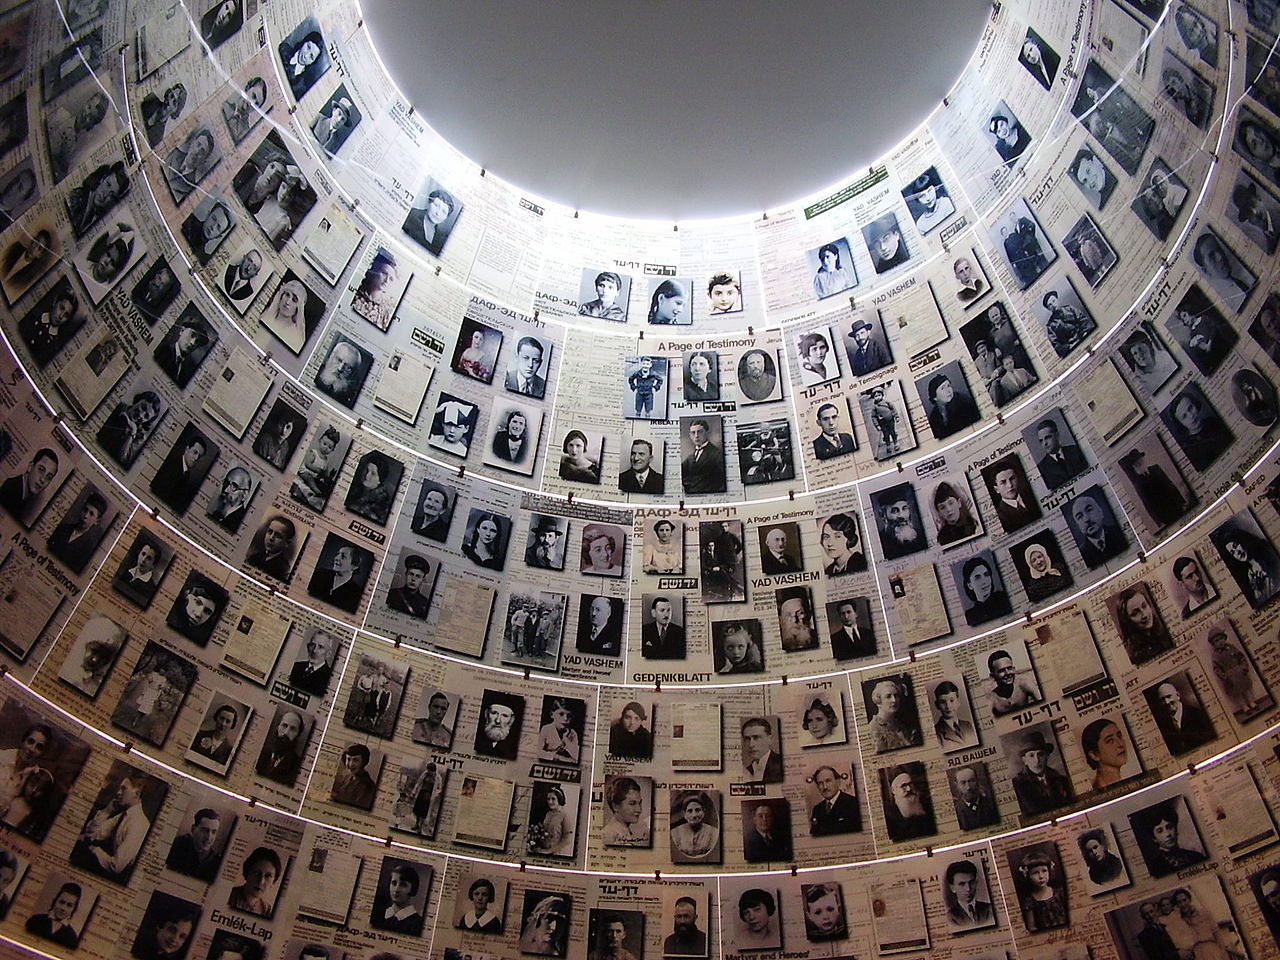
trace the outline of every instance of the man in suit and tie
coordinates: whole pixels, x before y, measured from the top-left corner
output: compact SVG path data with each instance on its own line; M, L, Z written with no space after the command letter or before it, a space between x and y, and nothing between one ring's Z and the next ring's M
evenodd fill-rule
M684 628L679 624L672 623L674 606L670 598L659 594L650 601L649 607L652 620L642 626L642 656L646 659L686 659L686 640Z
M800 569L794 558L788 552L788 535L785 526L775 526L764 531L763 540L764 548L761 555L762 569L766 575L776 575L795 572Z
M838 661L845 661L872 655L876 652L876 642L870 625L869 608L864 606L860 617L859 605L854 598L838 601L836 612L840 619L840 624L830 635L833 657Z
M813 775L813 782L822 797L810 813L810 836L826 836L861 831L861 816L856 798L841 789L839 775L832 766L821 766Z
M938 684L934 691L934 705L939 718L935 724L935 730L944 753L976 745L977 741L975 728L971 722L959 716L961 697L960 689L957 684L949 680L944 680Z
M1155 710L1157 725L1170 752L1175 756L1188 752L1213 741L1215 737L1215 731L1206 713L1198 706L1184 702L1176 684L1167 681L1158 686L1156 692L1159 708Z
M773 804L786 805L785 799L759 802L752 812L749 824L744 832L744 859L750 863L785 862L791 860L792 848L790 838L789 823L779 823Z
M25 524L33 519L45 490L50 486L60 469L59 458L52 448L41 448L32 457L25 471L14 475L0 485L0 504L11 516Z
M999 464L988 474L993 503L998 517L1005 532L1012 532L1040 518L1041 511L1014 457Z
M618 656L621 652L621 616L615 616L614 607L615 602L605 596L591 596L583 595L579 622L577 652L595 655ZM622 601L616 601L620 609Z
M703 418L696 418L687 424L687 432L693 448L681 465L683 485L686 493L724 493L726 486L724 451L712 441L709 422Z
M1062 509L1074 523L1073 532L1083 560L1091 570L1123 553L1128 545L1124 534L1091 491L1078 497Z
M619 491L633 493L660 494L664 492L665 476L652 467L653 451L652 445L648 440L637 439L632 441L629 457L630 467L619 474Z
M224 290L229 298L238 303L250 297L254 293L253 281L260 271L262 258L260 253L255 249L251 249L237 262L227 267L224 272Z
M1057 489L1088 469L1089 463L1078 445L1061 443L1059 426L1053 418L1045 418L1036 425L1037 442L1044 455L1037 462L1037 467L1046 485L1051 489Z
M524 336L518 342L513 366L508 368L505 381L506 390L541 399L545 395L546 379L538 374L544 358L544 347L538 339L531 336Z
M966 831L994 825L1000 822L999 812L992 797L984 791L975 764L949 772L958 822L961 829Z
M185 512L207 473L213 458L205 459L208 448L207 440L193 427L188 427L183 436L162 463L151 481L150 487L159 499L180 514Z
M976 929L992 925L995 921L991 902L977 899L978 889L978 866L970 860L958 860L948 865L944 876L949 925L955 930Z
M781 756L773 750L773 734L772 725L767 718L756 716L744 720L741 726L743 774L745 782L778 783L783 782L784 778Z
M818 409L816 418L821 430L818 436L814 438L813 443L815 457L820 460L831 459L855 451L855 443L851 434L839 432L839 409L834 403L824 403Z
M336 648L336 640L324 630L318 630L306 641L304 658L295 662L289 674L289 684L308 693L319 696L325 694L332 671L332 653Z

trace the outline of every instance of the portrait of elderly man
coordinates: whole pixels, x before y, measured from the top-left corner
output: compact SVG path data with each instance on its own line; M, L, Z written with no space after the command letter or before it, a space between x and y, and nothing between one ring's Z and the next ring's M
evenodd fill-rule
M878 754L921 745L923 741L911 680L907 674L863 681L863 690L867 706L869 731L873 750Z
M928 789L927 774L923 763L913 762L879 769L879 774L887 831L891 840L897 842L933 835L937 830Z
M909 483L901 483L871 494L871 503L875 512L880 543L885 560L895 560L928 547L918 509L914 490Z
M772 398L777 388L776 364L772 356L760 349L753 349L744 354L738 365L738 389L747 402L762 402Z
M859 832L862 827L861 813L857 797L843 789L841 776L833 766L825 765L818 768L812 775L812 783L820 796L810 811L809 823L811 836L827 836Z
M289 707L282 705L277 709L273 724L260 752L255 767L258 775L287 787L293 786L300 771L305 750L305 734L308 728L308 723L304 715Z
M289 683L299 689L321 697L326 691L332 672L332 665L339 643L335 637L324 630L316 629L304 644L300 657L293 665L289 674Z
M486 690L483 696L480 713L480 719L474 742L475 751L481 755L507 760L515 759L518 752L524 706L523 697Z
M1128 541L1116 520L1101 488L1095 485L1061 508L1085 563L1091 570L1123 554L1128 547Z
M315 387L338 403L348 408L352 408L364 382L372 358L363 349L345 337L336 336L314 380Z

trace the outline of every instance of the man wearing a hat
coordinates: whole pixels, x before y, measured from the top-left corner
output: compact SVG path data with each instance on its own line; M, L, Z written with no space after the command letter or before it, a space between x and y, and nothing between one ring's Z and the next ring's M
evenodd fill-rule
M879 341L873 338L874 326L863 317L853 321L850 332L855 347L849 354L851 369L856 376L861 376L886 366L891 362L886 350Z
M420 592L430 573L430 565L427 559L417 554L408 554L404 561L404 582L401 586L390 589L387 596L387 604L390 609L407 614L417 619L426 619L431 600Z
M538 514L531 525L528 545L525 552L525 563L534 568L561 570L564 566L563 549L559 542L562 532L555 518Z
M1025 815L1037 815L1058 808L1073 799L1074 792L1067 777L1048 765L1048 757L1055 752L1055 744L1046 739L1042 730L1033 730L1016 740L1018 755L1023 765L1023 770L1011 779L1022 810Z
M896 842L932 835L937 829L930 803L924 766L918 761L881 769L881 784L888 784L888 794L885 798L885 814L886 826L890 839Z

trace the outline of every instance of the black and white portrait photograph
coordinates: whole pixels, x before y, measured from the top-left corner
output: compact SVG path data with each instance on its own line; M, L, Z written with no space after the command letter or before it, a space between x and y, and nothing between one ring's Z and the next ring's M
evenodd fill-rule
M1220 598L1219 590L1205 571L1205 566L1198 551L1190 549L1176 557L1168 566L1165 585L1176 606L1180 606L1180 616L1182 620L1188 620Z
M1125 340L1120 343L1118 351L1127 369L1142 388L1153 395L1176 373L1180 366L1148 320L1138 323ZM1166 322L1182 347L1190 354L1191 348L1191 328L1177 319L1176 315ZM1197 341L1209 346L1209 340Z
M623 626L625 615L625 601L620 598L584 593L579 598L578 620L575 650L579 653L596 656L619 657L621 653Z
M1239 228L1249 240L1269 255L1275 254L1280 235L1280 200L1257 179L1245 169L1237 171L1235 183L1231 196L1231 212Z
M352 311L384 333L389 328L395 313L412 277L412 273L406 265L402 267L394 253L381 246L377 246L371 260L353 294L351 304Z
M428 444L436 449L465 458L469 452L478 420L479 408L475 405L442 391L439 396L428 438Z
M891 364L893 356L880 311L872 309L863 309L853 320L842 336L850 371L855 377L864 376Z
M173 549L152 532L144 529L139 531L121 563L112 581L113 589L142 609L146 609L157 591L174 556Z
M346 746L340 756L331 787L330 798L332 802L365 810L372 809L376 796L378 779L386 756L381 750L371 750L365 744L356 742Z
M412 833L423 839L433 839L436 833L449 771L447 767L432 760L428 757L401 757L398 765L396 797L388 823L391 829Z
M768 576L798 572L804 569L804 564L799 525L793 521L757 524L756 528L761 560L761 572Z
M707 281L707 315L712 316L741 312L743 307L741 273L720 271L711 275Z
M681 416L680 421L681 439L680 443L682 487L686 493L724 493L727 483L726 475L724 417L720 415L709 414L704 416Z
M951 933L961 933L993 927L996 923L996 914L993 905L993 896L987 881L985 857L975 856L951 861L943 871L941 889L943 904L946 909L947 927Z
M1110 822L1101 822L1096 826L1082 831L1076 835L1075 839L1080 852L1080 862L1082 869L1079 875L1090 895L1095 896L1127 887L1132 883L1123 854Z
M982 418L959 360L952 360L934 373L916 381L915 386L935 438L941 440L977 423Z
M542 701L536 758L541 762L569 766L579 766L581 762L587 706L584 700L560 696L545 695Z
M926 548L928 543L914 488L908 481L870 492L870 505L876 524L882 556L886 561L898 559Z
M983 533L985 528L974 500L968 479L962 472L931 478L928 500L936 539L939 546L948 547L965 542Z
M682 397L685 402L715 401L720 399L719 355L714 351L698 350L700 351L685 351L682 358L683 374Z
M960 767L948 768L946 773L959 828L967 831L998 824L1001 820L990 775L985 762L975 761Z
M117 405L97 432L96 438L100 446L118 465L127 470L131 468L149 441L167 410L167 406L146 380L136 381L135 391Z
M722 862L722 847L723 809L720 791L695 789L672 789L670 813L670 855L673 863L703 863L718 864Z
M739 456L739 469L742 483L747 486L793 480L795 475L794 459L789 418L780 418L775 420L736 424L736 438Z
M120 118L107 87L94 80L87 80L67 92L65 96L47 108L44 119L48 156L55 183L59 183L79 168L120 129ZM16 145L14 141L25 142L29 133L24 96L2 108L6 122L8 146ZM79 72L86 66L73 51L73 59L67 64Z
M1019 50L1018 61L1046 91L1050 90L1061 62L1060 56L1034 29L1028 28L1025 38Z
M247 729L253 711L251 707L222 693L215 693L206 706L203 717L185 755L186 760L215 774L225 776Z
M1029 601L1038 604L1074 586L1074 579L1053 530L1044 529L1012 545L1009 549L1014 566Z
M983 550L963 560L951 563L951 572L966 622L970 626L979 626L1010 615L1012 611L1011 602L994 555L991 550Z
M953 291L957 301L967 309L976 304L991 291L991 284L986 272L985 267L976 247L971 247L968 253L963 253L952 261L951 270L954 280Z
M278 704L269 722L268 730L255 763L255 770L258 775L288 788L293 786L303 764L310 733L314 726L314 720L307 714L286 703Z
M344 505L349 512L381 526L386 524L396 499L405 465L400 461L379 450L371 450L360 457L355 467Z
M960 327L959 332L977 369L979 380L992 403L998 407L1004 406L1033 386L1038 380L1034 365L1003 302L996 302Z
M780 894L776 887L770 887L766 878L753 877L738 882L730 889L722 890L722 902L726 907L724 914L726 949L734 949L743 953L780 950L782 941L782 918L779 913ZM756 885L761 881L765 882L763 886Z
M810 587L795 585L775 590L773 598L776 611L782 648L784 652L791 652L816 649L819 645L815 609L812 592Z
M321 365L314 377L314 383L317 388L342 406L352 409L373 364L373 358L370 352L343 334L335 332Z
M565 622L567 617L568 599L567 594L531 589L513 589L508 596L507 610L501 624L502 662L517 665L552 671L558 667Z
M216 328L202 315L194 303L189 303L166 333L154 350L153 355L157 365L180 389L186 389L194 375L217 343L219 338Z
M814 457L819 460L828 460L849 455L855 452L858 447L847 397L837 397L832 401L827 401L820 404L814 414L818 430L811 438Z
M336 155L356 127L364 118L345 84L341 84L334 92L329 99L320 109L311 124L311 132L320 148L330 155Z
M279 580L286 581L291 580L295 562L308 538L308 532L304 530L301 537L293 520L281 514L270 514L260 525L250 541L245 560L246 564Z
M421 692L410 735L413 741L448 751L452 744L454 734L461 711L461 696L428 685Z
M795 340L795 347L798 358L799 376L803 387L812 387L839 378L841 372L837 356L832 350L832 345L837 342L830 327L823 327L800 335Z
M270 108L266 104L268 92L266 83L262 76L253 76L245 83L242 91L237 90L224 100L220 109L228 133L234 144L238 146L258 125Z
M18 220L41 197L34 170L33 160L29 155L0 176L0 228L5 228ZM68 197L67 210L83 214L91 209L89 198L80 194L74 209ZM122 170L116 185L123 192L128 186ZM76 226L78 236L89 227L82 222ZM111 170L105 166L99 169ZM100 215L91 212L90 216Z
M210 883L214 881L238 819L231 804L215 795L193 793L179 823L178 831L166 855L165 866L180 874Z
M272 129L234 176L232 188L246 210L262 230L271 246L278 252L293 235L297 228L317 202L317 195L279 132Z
M48 365L66 346L85 324L89 306L74 289L69 278L62 275L18 322L18 333L36 365L42 368Z
M236 226L236 218L232 213L220 189L215 188L203 194L195 207L182 223L181 232L199 266L206 266Z
M746 600L746 568L744 550L744 524L742 520L700 521L698 530L699 568L703 603L738 603Z
M180 515L186 512L220 452L219 447L193 422L188 422L158 467L150 483L150 490L159 500Z
M65 204L74 236L78 239L85 235L109 213L128 192L131 185L124 161L118 159L96 166L67 196ZM8 181L8 186L15 191L24 190L26 180L20 176L15 180ZM187 235L187 228L185 223L182 231ZM229 225L224 224L224 234ZM190 237L191 243L195 242L194 237Z
M933 729L943 753L951 753L976 747L980 741L968 692L962 676L957 675L959 680L945 679L929 685L926 691L927 699L933 724Z
M578 551L579 571L583 574L612 577L623 577L626 552L626 537L623 528L613 524L597 523L588 523L582 529L582 536Z
M655 277L649 279L647 323L651 325L690 325L693 319L691 290L693 289L693 281L687 278L670 278L662 279Z
M589 267L582 270L578 298L578 315L626 323L632 282L632 277L609 270L600 271Z
M631 440L626 456L627 466L619 472L617 488L624 493L640 493L659 494L664 492L666 483L665 443L661 441L653 441L640 437L636 437Z
M32 913L25 921L24 928L27 933L68 950L76 951L90 917L100 897L100 889L60 872L54 872L49 874L36 898ZM16 877L18 873L14 858L15 868L8 871ZM30 863L24 859L22 874ZM6 851L5 856L14 857Z
M956 209L948 190L935 166L931 166L900 191L919 233L923 236L931 232L954 214Z
M525 332L515 340L514 350L509 354L505 371L504 387L509 392L538 399L544 398L547 385L547 376L552 367L553 345L551 341Z
M653 739L652 726L654 707L651 702L628 701L613 712L608 735L608 754L616 757L641 760L651 760L653 749Z
M468 871L459 881L453 910L454 928L475 933L498 934L503 932L508 884L500 871L487 871L478 864L475 870Z
M59 433L44 435L53 445L26 452L19 456L10 451L2 468L9 475L0 485L0 508L29 531L71 475L74 462L71 451L55 449L60 441L65 442L65 438ZM15 435L21 435L16 424L11 420L5 431L5 446L9 447Z
M281 396L277 397L252 444L253 452L264 461L281 472L288 466L306 430L307 422L304 414L296 409Z
M524 558L525 565L539 569L564 570L569 524L567 519L544 514L532 513L529 517Z
M1100 156L1087 144L1079 149L1067 169L1068 176L1095 210L1103 210L1118 182L1117 179Z
M683 521L678 523L667 517L658 516L647 520L643 538L643 546L641 559L643 572L650 574L681 574L684 570L684 540L685 530ZM740 561L741 553L741 540L739 539L737 554Z
M629 419L665 420L667 416L669 390L668 359L664 357L646 356L629 356L624 359L623 375L628 389L623 393L622 415Z
M1277 420L1277 399L1275 387L1253 366L1245 366L1231 374L1231 399L1240 415L1247 421L1259 427L1268 427Z
M219 288L231 303L239 315L244 316L260 292L275 277L275 268L272 262L266 259L256 243L251 239L240 244L223 273ZM276 302L272 304L274 314L280 314L283 303ZM282 290L277 290L277 297L281 296ZM280 318L276 317L273 322L279 322Z
M1230 247L1210 227L1204 227L1196 238L1192 247L1192 257L1205 280L1230 311L1239 313L1257 285L1258 277Z
M343 722L346 727L389 739L395 724L407 682L408 669L368 654L362 654L355 668L355 677L343 716Z
M112 667L127 638L127 632L121 625L99 611L95 611L84 622L69 649L58 672L58 678L91 699L95 698Z
M813 274L812 282L815 298L821 300L858 286L858 277L848 239L844 237L839 237L807 253L806 259Z
M176 275L164 257L158 257L147 269L133 287L130 296L132 301L149 325L153 325L176 300L181 290L180 284Z
M530 477L534 470L544 414L542 408L502 395L494 397L489 423L489 435L486 439L483 462L502 470Z
M369 922L371 928L406 936L421 936L433 872L430 865L388 856L381 861Z
M212 130L207 126L201 125L194 128L183 141L172 148L163 159L161 169L175 206L180 206L205 177L218 165L222 158L222 154Z
M817 690L804 694L799 703L799 724L802 732L800 738L801 746L805 748L844 744L848 742L848 726L843 695L840 691Z
M1155 128L1155 121L1119 83L1103 69L1096 60L1091 59L1086 66L1070 111L1094 137L1123 170L1131 176L1136 175Z
M500 330L467 316L462 321L451 362L451 368L458 373L486 384L492 383L498 357L504 338Z
M166 624L185 638L201 647L206 645L229 601L229 594L227 589L199 571L194 569L189 572L177 597L166 618Z
M801 883L801 899L803 904L806 941L813 943L822 943L847 939L849 935L845 905L841 885L837 882Z
M1194 382L1188 382L1160 412L1161 419L1194 469L1203 472L1224 454L1235 441L1235 437L1199 386Z
M920 760L877 768L877 775L888 836L893 843L935 835L938 831L929 786L926 766Z
M1190 194L1189 188L1166 161L1154 156L1130 207L1138 218L1159 241L1167 239Z
M1078 268L1089 286L1096 289L1100 285L1119 259L1115 250L1107 240L1091 216L1085 214L1075 223L1062 240L1063 246Z
M1064 272L1059 272L1045 284L1043 295L1031 299L1031 308L1038 321L1043 325L1050 344L1058 357L1068 357L1098 328L1096 322L1076 291L1072 282Z
M321 421L312 437L292 480L289 491L291 499L317 512L323 511L336 484L337 478L351 442L350 433L340 429L335 423Z
M1106 912L1105 917L1112 941L1116 946L1121 960L1145 960L1165 950L1172 956L1201 952L1208 956L1222 957L1245 956L1245 948L1240 939L1240 927L1222 890L1221 882L1213 871L1180 882L1176 888L1149 890L1142 899ZM1264 915L1270 924L1270 916L1264 908Z
M520 953L541 956L564 957L567 949L572 908L572 897L567 894L527 888L524 892L521 913L521 930L518 943Z
M1033 934L1068 926L1067 880L1056 843L1051 841L1036 843L1008 850L1006 855L1021 916L1022 926L1028 933Z
M895 213L890 212L882 215L862 228L863 237L876 274L885 273L909 261L911 255Z
M1262 608L1280 594L1280 556L1271 540L1262 529L1250 509L1245 508L1223 522L1210 532L1209 536L1221 559L1245 598L1254 610Z
M48 553L74 573L79 574L85 569L119 512L118 504L109 498L93 484L87 482L67 508L47 540Z
M284 78L296 100L300 100L330 68L332 64L325 40L315 16L308 16L301 21L277 46Z
M1169 675L1159 682L1144 689L1143 694L1147 707L1155 721L1162 739L1171 756L1178 757L1209 745L1217 738L1216 730L1196 688L1192 675L1184 670Z
M424 556L406 549L402 553L392 573L390 583L383 602L388 609L405 614L417 620L426 620L429 613L434 586L439 572L439 564Z
M605 439L604 434L594 431L585 432L580 429L574 428L569 430L562 438L558 472L561 479L597 485L601 484L601 465L603 458Z
M1000 99L992 109L983 130L986 139L1005 167L1013 169L1019 165L1033 140L1032 134L1025 128L1005 101Z
M1065 761L1059 748L1056 734L1050 722L1040 722L1000 736L1001 751L1008 763L1011 780L1023 817L1030 819L1042 819L1050 812L1070 803L1076 795L1065 769Z
M8 244L0 254L0 287L9 306L13 306L57 263L63 259L66 252L54 217L47 214L43 216L32 216L25 221L23 231Z
M873 456L876 461L888 460L900 453L912 450L919 445L911 421L901 383L898 379L890 379L858 393L858 401L864 427L872 445Z
M148 833L169 791L168 783L120 760L115 759L101 784L68 859L73 866L120 884L128 883Z
M110 717L113 723L154 746L163 746L175 717L197 674L196 664L164 648L154 641L148 641L121 693L120 698Z
M866 732L872 749L877 755L923 744L923 737L913 681L910 675L903 673L861 680L863 703L867 719Z
M479 710L479 719L474 740L474 748L478 754L508 760L516 759L519 749L519 743L525 710L525 698L516 694L484 689Z
M1154 878L1174 873L1209 859L1184 795L1177 795L1162 800L1129 814L1128 819L1148 873Z
M462 212L463 204L449 191L429 176L419 187L401 228L404 233L424 250L439 257Z
M1057 258L1057 252L1024 198L1018 199L1005 214L997 219L989 229L989 236L1011 274L1018 289L1025 289L1041 277Z
M1160 92L1165 103L1176 113L1180 113L1191 123L1202 130L1207 129L1214 105L1215 86L1206 80L1190 65L1171 50L1165 49L1163 56L1160 78Z
M791 861L793 856L793 838L790 800L785 799L757 799L740 801L740 819L743 837L743 856L748 864L783 864Z
M259 316L262 326L295 355L300 355L325 313L325 302L290 269L286 269ZM336 388L334 392L322 387L339 402L350 407L344 391ZM335 335L334 344L340 341L354 345L354 341ZM367 373L368 361L364 365Z
M0 717L5 733L0 739L0 766L11 783L12 796L6 797L7 807L0 815L0 821L22 836L39 843L43 841L77 780L90 751L89 745L14 699L6 699L0 711Z
M336 534L330 533L326 537L307 587L308 595L353 615L359 608L366 584L372 572L376 561L373 552Z
M1239 724L1244 725L1272 707L1275 701L1257 670L1248 652L1248 644L1242 639L1229 619L1224 618L1212 624L1194 643L1202 661L1210 667L1209 677L1225 705Z
M1087 568L1094 569L1124 554L1128 549L1129 541L1106 495L1102 485L1096 484L1085 490L1060 508Z
M1274 125L1247 108L1240 108L1232 143L1232 149L1251 167L1274 184L1280 186L1280 166L1277 162L1277 156L1280 152L1280 137Z
M478 508L471 508L463 535L462 553L473 563L482 568L501 571L504 567L507 549L510 541L511 521L509 517Z
M762 673L765 669L762 622L756 618L715 621L711 622L712 649L714 669L719 675Z
M579 820L581 786L575 783L563 783L539 780L534 782L529 809L529 821L526 835L528 852L542 856L569 859L573 857L581 831Z
M442 543L446 540L456 504L457 491L428 478L422 477L410 527L413 532L429 540Z
M1186 3L1178 3L1173 15L1173 23L1176 30L1176 45L1187 60L1197 60L1208 68L1216 68L1218 62L1219 32L1217 23ZM1257 76L1257 71L1251 71L1250 76Z
M870 600L866 597L852 597L826 602L826 612L832 655L835 660L842 662L873 656L877 651L877 642L870 607Z
M1038 419L1034 418L1021 432L1028 449L1035 459L1037 471L1048 489L1057 490L1090 468L1090 461L1067 422L1064 409L1059 407L1047 411Z

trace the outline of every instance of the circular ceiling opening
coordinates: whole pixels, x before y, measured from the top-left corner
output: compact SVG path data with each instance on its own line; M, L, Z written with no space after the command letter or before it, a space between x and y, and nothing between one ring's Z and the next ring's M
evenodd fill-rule
M836 182L891 150L932 111L968 62L991 8L989 0L874 0L801 6L769 0L698 2L666 0L604 2L476 0L466 3L423 3L419 0L362 0L366 24L391 77L427 122L464 155L524 190L585 211L646 219L683 220L753 213L800 199Z

